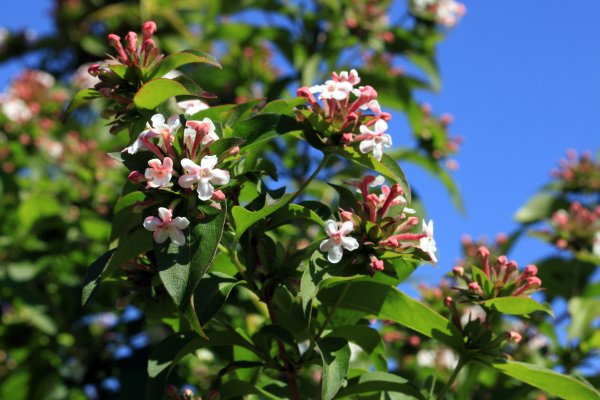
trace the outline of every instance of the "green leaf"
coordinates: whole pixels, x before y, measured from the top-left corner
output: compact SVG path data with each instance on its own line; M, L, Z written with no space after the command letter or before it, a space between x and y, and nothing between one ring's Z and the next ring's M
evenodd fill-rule
M237 379L231 379L219 386L219 398L223 400L234 398L246 398L243 396L256 395L262 399L264 398L274 400L279 400L282 398L272 394L264 389L247 382Z
M212 94L205 91L192 80L184 76L180 76L174 79L157 78L145 83L134 96L134 103L137 108L145 110L153 110L171 97L186 95L204 98L211 98L216 97Z
M594 328L593 322L600 317L600 299L574 297L569 300L568 305L569 314L571 315L571 322L568 328L568 336L570 340L577 338L583 340L590 336L596 328Z
M234 135L247 140L243 147L267 141L280 135L294 131L298 131L302 128L295 119L286 115L271 113L262 113L240 122L235 125L234 130Z
M194 292L194 302L198 320L201 325L205 325L221 308L226 301L233 288L245 282L233 277L219 272L212 272L206 274L200 281Z
M192 50L186 50L179 52L170 54L153 67L148 76L148 79L159 78L171 71L183 65L194 63L206 63L221 68L221 66L218 61L208 54L200 51Z
M347 147L336 146L334 147L327 147L324 151L337 154L351 161L356 164L373 170L383 175L394 182L399 183L404 192L404 196L410 204L411 198L411 189L402 170L396 161L386 154L383 154L381 162L368 154L364 154L352 147Z
M81 107L90 101L101 96L98 91L94 89L89 88L78 91L71 99L67 107L64 112L62 119L64 121L69 117L72 112Z
M492 363L492 367L509 376L538 388L548 393L559 397L566 400L596 400L600 399L600 393L587 383L576 379L570 376L561 374L535 365L519 362L509 361Z
M480 305L485 308L492 309L504 314L515 315L528 315L536 311L543 311L554 317L554 315L550 305L547 303L542 304L529 297L524 297L519 296L515 297L501 297L483 301Z
M245 141L244 139L236 137L231 137L227 138L223 138L216 141L210 145L211 154L217 155L219 156L226 151L227 151L236 146L241 146Z
M160 343L158 345L150 357L148 363L148 369L147 398L150 400L162 400L165 387L166 387L170 373L177 363L186 355L200 348L206 347L231 346L240 346L256 352L251 343L235 332L229 331L220 331L211 333L212 338L209 340L198 336L196 332L189 331L175 334L168 337Z
M528 200L526 204L517 211L514 217L517 222L524 223L532 223L551 217L552 213L562 208L568 208L569 203L562 199L557 198L556 195L548 193L539 193Z
M288 204L287 207L281 208L272 215L267 229L271 229L284 223L293 220L302 220L311 221L324 227L325 223L319 215L314 211L299 204Z
M424 400L425 398L420 392L418 388L411 384L409 380L387 372L367 372L359 376L353 378L349 380L347 386L341 390L335 398L338 399L345 398L352 395L357 395L367 393L395 392L407 394L415 398Z
M367 354L370 354L383 344L379 332L369 326L361 325L349 325L347 326L336 327L332 332L332 336L340 337L355 343L361 347Z
M191 217L191 224L185 231L186 241L183 246L178 246L170 241L155 245L155 252L159 269L160 278L179 311L186 317L192 326L200 335L204 335L203 331L195 311L194 292L200 281L209 268L214 258L223 232L226 215L225 203L222 203L222 211L212 216L207 216L201 221Z
M233 207L232 214L236 225L234 241L237 244L244 232L254 224L262 220L286 205L293 195L290 193L284 195L275 201L271 200L269 201L270 196L267 196L267 204L262 209L253 212L249 211L242 207L238 206Z
M275 100L265 105L260 112L261 114L270 113L281 114L286 115L291 117L295 117L295 107L306 103L306 99L299 96L298 98L286 100Z
M82 305L85 306L93 296L102 282L107 276L111 275L114 270L120 267L128 261L152 249L152 235L146 229L137 229L121 239L117 248L110 251L114 251L110 256L106 255L111 252L109 251L102 256L91 265L84 279L84 286L82 296Z
M346 340L341 338L328 336L317 342L317 346L321 354L323 364L322 383L322 400L332 400L344 383L349 369L351 351Z
M103 271L116 250L117 249L111 249L102 255L90 265L84 279L81 302L82 306L85 306L94 294L99 286L101 281Z
M345 283L340 282L334 287L321 289L318 298L323 301L338 302L338 307L359 311L369 315L373 315L380 319L391 320L416 331L426 336L435 338L457 350L461 350L463 346L462 336L448 320L426 305L408 296L394 287L381 283L369 281L354 281ZM360 293L360 296L345 296L340 301L339 296L345 289L349 293ZM349 289L342 288L345 284L350 285Z

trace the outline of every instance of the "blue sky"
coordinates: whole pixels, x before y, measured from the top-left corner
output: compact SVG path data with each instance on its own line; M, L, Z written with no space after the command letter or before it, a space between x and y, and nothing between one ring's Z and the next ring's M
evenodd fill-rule
M591 0L570 3L554 0L531 0L466 1L467 15L439 47L439 60L443 81L442 91L436 95L420 93L419 98L430 103L435 113L451 113L456 117L450 131L466 138L457 158L461 168L454 175L461 189L468 215L461 215L450 203L448 195L439 183L419 169L404 165L408 178L425 200L430 217L435 221L435 234L438 244L440 264L438 268L424 267L418 271L415 278L431 280L450 270L459 254L459 240L462 234L495 236L497 232L510 232L517 226L512 219L514 212L541 186L549 180L549 173L568 148L596 151L600 146L600 119L598 113L600 102L600 48L597 20L600 10L600 2ZM53 29L50 17L52 2L48 0L28 0L25 13L23 3L8 2L0 15L0 26L11 28L33 27L42 34ZM520 242L511 255L522 265L532 262L553 250L531 238ZM4 87L21 66L31 65L33 59L0 66L0 87ZM402 120L390 124L395 143L404 145L411 140Z

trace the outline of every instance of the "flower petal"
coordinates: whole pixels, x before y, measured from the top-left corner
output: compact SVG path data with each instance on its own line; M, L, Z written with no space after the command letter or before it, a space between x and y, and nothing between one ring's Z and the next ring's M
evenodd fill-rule
M187 218L183 217L177 217L173 219L172 220L171 226L173 226L177 228L178 229L184 229L188 227L190 222L189 221Z
M328 252L328 260L332 263L337 263L342 259L343 255L343 250L341 245L332 245Z
M151 117L152 125L153 128L158 130L161 129L164 124L165 120L164 116L161 114L156 114Z
M153 216L149 216L144 220L143 225L144 228L150 231L156 231L161 226L162 222L159 218Z
M359 145L359 149L363 154L367 154L371 152L375 146L375 142L376 141L368 139L370 140L365 140L361 141Z
M338 230L337 223L333 220L327 220L325 224L325 229L326 233L330 236L338 232Z
M200 168L198 165L191 160L187 158L185 158L181 160L181 165L183 169L189 172L193 172L193 174L197 174L199 172Z
M170 116L168 120L167 119L167 124L171 133L174 134L177 132L181 125L179 115L175 114L171 116Z
M359 246L358 242L355 238L351 237L343 237L342 240L342 247L350 251L356 250Z
M171 222L172 216L172 210L169 209L164 207L159 207L158 212L159 216L162 220L164 224L168 224Z
M350 221L344 221L342 225L338 232L341 233L342 236L344 236L348 234L352 231L354 227L352 222Z
M210 184L208 179L201 179L198 184L197 190L199 199L205 201L210 199L211 198L214 191L214 187Z
M224 170L218 169L213 169L211 172L210 178L210 182L217 185L226 185L230 180L230 176L229 172Z
M333 244L333 241L330 239L326 239L321 242L319 247L321 252L328 252Z
M170 238L172 242L178 246L183 246L185 243L185 236L182 230L178 229L175 227L171 225L167 231Z
M218 161L218 157L215 155L211 155L213 156L206 156L202 158L200 165L200 167L205 168L211 169L212 170L216 165Z
M166 241L169 236L168 229L161 228L161 229L156 230L153 235L154 241L158 243L162 243Z

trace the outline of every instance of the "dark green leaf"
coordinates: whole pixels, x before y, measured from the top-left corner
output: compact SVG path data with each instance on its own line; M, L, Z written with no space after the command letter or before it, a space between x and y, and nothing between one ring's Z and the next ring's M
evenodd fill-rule
M169 240L162 244L155 244L155 252L159 269L159 276L178 309L188 320L192 326L199 334L204 335L194 309L194 292L200 281L209 268L214 258L223 232L226 215L225 203L221 203L223 208L220 213L212 216L206 216L201 222L192 217L190 225L185 231L186 241L184 246L178 246Z
M284 115L272 113L263 113L237 123L234 128L234 135L246 139L245 147L255 144L264 142L280 135L294 131L299 131L301 127L294 118Z
M84 279L81 303L84 307L93 295L99 286L101 280L102 274L106 267L106 266L113 255L117 249L111 249L102 255L90 265Z
M346 340L342 338L328 336L317 342L317 346L321 354L323 364L322 383L322 400L328 400L333 399L346 380L349 368L351 351Z
M336 399L346 398L348 396L369 393L394 392L407 394L418 399L425 399L417 387L410 383L410 381L397 375L386 372L367 372L359 376L350 379L347 386L341 390L336 397Z
M219 272L209 272L200 281L194 292L194 303L198 319L201 325L205 325L220 309L227 299L234 287L245 282L233 277Z

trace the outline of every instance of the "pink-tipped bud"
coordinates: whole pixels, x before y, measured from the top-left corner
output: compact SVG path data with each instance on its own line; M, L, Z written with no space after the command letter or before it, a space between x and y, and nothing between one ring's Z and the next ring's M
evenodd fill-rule
M151 50L156 48L155 42L151 39L148 39L143 41L143 45L142 46L145 53L149 53Z
M481 289L480 285L476 282L472 282L468 284L468 287L470 291L477 293L481 291Z
M538 270L537 266L533 265L527 265L524 271L525 276L532 277L537 275L538 271Z
M444 305L449 308L454 306L454 299L451 297L449 296L444 299Z
M100 72L100 65L98 64L93 64L88 67L88 73L93 76L98 76Z
M311 105L315 105L316 103L315 99L313 95L308 87L300 87L297 91L297 96L306 98Z
M155 22L153 21L146 21L143 25L142 27L143 37L144 42L152 37L153 34L157 31L157 27Z
M450 114L444 114L440 116L440 123L445 126L447 126L453 122L454 117Z
M343 210L343 211L340 212L341 218L344 221L348 221L353 222L354 218L354 214L351 212Z
M536 276L531 276L526 278L526 286L530 289L536 289L540 287L542 283L541 279Z
M239 146L235 146L229 150L228 154L231 156L237 155L240 151L240 147Z
M226 198L225 194L220 190L215 190L212 195L211 199L214 201L220 202L225 200Z
M483 271L488 278L490 276L489 267L489 261L490 251L484 246L480 246L477 251L477 255L481 258L483 265Z
M370 266L373 271L383 271L384 269L384 262L376 257L375 256L371 256L371 261Z
M146 180L145 175L138 171L132 171L128 176L128 180L133 183L136 184L143 183L141 182L146 182Z
M507 340L508 340L515 343L519 343L522 339L522 337L520 333L515 331L508 331L510 332L506 332L506 336Z
M506 256L504 255L500 255L497 259L497 263L500 265L506 265L508 264L508 260Z
M422 342L420 337L416 335L411 335L410 337L409 335L408 341L407 341L410 346L414 347L418 347L420 346Z
M452 270L454 275L459 277L463 277L464 275L464 268L461 266L455 266Z
M488 258L490 254L490 251L484 246L480 246L478 249L477 253L480 258L485 259L483 258Z
M127 49L131 54L135 54L137 45L137 39L138 41L137 34L134 32L129 31L127 35L126 34Z
M341 143L352 143L354 138L354 135L351 133L344 133L342 134Z
M123 62L127 61L127 56L123 48L121 43L121 39L118 35L114 34L109 34L108 37L109 45L113 47L118 52L119 56Z
M432 109L431 105L427 103L423 103L422 105L421 103L421 111L427 116L429 116L431 113Z

